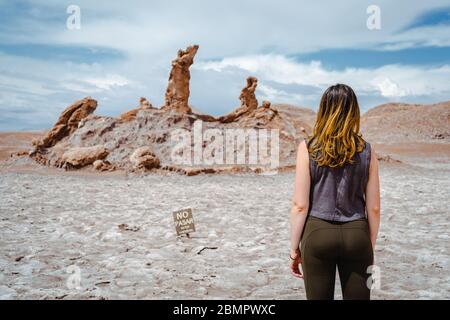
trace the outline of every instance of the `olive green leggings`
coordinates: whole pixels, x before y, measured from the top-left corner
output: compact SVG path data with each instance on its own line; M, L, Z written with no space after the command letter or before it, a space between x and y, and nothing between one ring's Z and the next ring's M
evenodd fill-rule
M367 269L373 262L373 251L370 239L367 219L363 219L347 222L330 222L312 216L308 216L302 236L301 243L302 267L304 277L307 299L334 299L334 292L337 267L341 284L343 299L370 299L370 290L366 283L369 276Z

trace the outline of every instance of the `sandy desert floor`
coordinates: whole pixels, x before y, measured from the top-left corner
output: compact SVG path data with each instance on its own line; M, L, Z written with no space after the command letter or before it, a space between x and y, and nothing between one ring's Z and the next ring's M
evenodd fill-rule
M233 298L253 299L305 299L303 282L291 276L288 268L289 228L289 211L294 173L281 173L273 176L251 175L216 176L203 175L188 177L178 175L133 177L118 174L96 176L35 171L23 172L2 170L0 176L0 298L37 299L150 299L155 298L174 299ZM381 271L381 288L373 290L373 299L450 299L450 244L449 213L450 167L447 160L433 165L423 160L424 166L383 163L381 169L382 197L382 223L375 260ZM172 215L173 210L192 207L197 230L190 239L176 236ZM337 282L336 298L340 298L340 288ZM122 224L127 224L128 228L118 228Z

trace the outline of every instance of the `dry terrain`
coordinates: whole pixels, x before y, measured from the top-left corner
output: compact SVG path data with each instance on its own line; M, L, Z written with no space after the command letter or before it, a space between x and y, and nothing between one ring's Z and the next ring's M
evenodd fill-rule
M303 283L290 275L288 267L289 229L289 200L292 194L293 172L269 176L248 174L226 175L200 175L193 177L175 174L163 177L157 175L137 176L95 175L41 171L16 173L9 170L0 174L0 298L39 299L148 299L159 298L176 299L231 298L304 299L305 295ZM448 165L439 167L383 163L381 169L382 193L382 222L375 262L381 267L381 288L373 291L373 299L450 299L450 258L449 210L450 169ZM172 216L173 210L192 207L197 230L190 239L176 236ZM80 279L78 290L73 275L79 271Z

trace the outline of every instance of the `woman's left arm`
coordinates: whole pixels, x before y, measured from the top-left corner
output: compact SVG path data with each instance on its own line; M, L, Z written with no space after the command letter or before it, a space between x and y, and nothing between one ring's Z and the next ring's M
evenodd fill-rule
M305 141L302 141L299 145L297 153L295 183L293 201L293 205L291 211L291 247L290 251L291 263L291 270L294 276L302 278L302 275L299 269L299 265L301 262L301 254L299 248L300 241L307 215L309 206L310 182L309 157L307 147Z

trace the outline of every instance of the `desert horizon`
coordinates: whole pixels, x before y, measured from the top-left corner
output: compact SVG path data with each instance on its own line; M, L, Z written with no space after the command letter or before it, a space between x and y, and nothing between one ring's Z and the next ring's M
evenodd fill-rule
M405 134L401 132L399 142L397 137L392 137L396 133L384 132L389 139L389 141L375 132L366 139L373 144L376 150L380 152L380 157L390 161L395 160L400 160L403 156L418 157L429 156L433 157L449 153L448 130L443 130L439 127L431 130L443 131L440 133L431 134L427 137L413 141L404 138ZM12 157L19 155L23 156L32 149L32 141L41 138L52 129L48 128L39 130L5 131L0 131L0 160L7 160ZM376 112L381 109L385 115L395 111L395 107L418 108L432 108L438 106L444 106L448 109L450 105L450 100L427 105L419 104L391 102L376 106L362 113L361 120L363 138L365 138L368 129L374 131L368 127L370 123L384 115ZM314 124L316 112L310 108L306 107L284 104L279 104L275 102L272 106L288 109L292 109L299 113L305 112L306 123L312 128ZM206 115L197 109L192 109L198 114ZM445 120L448 115L444 113L439 116ZM425 114L420 114L420 119L428 116ZM388 159L389 156L393 156L393 159ZM432 110L423 110L426 111L434 111ZM399 159L395 159L397 155Z

